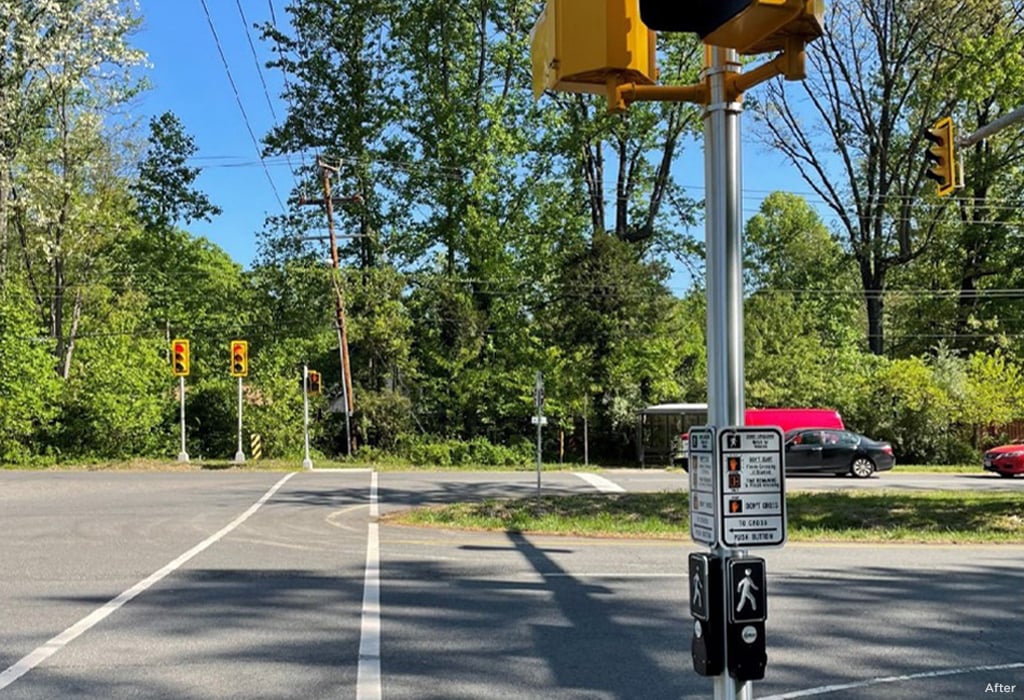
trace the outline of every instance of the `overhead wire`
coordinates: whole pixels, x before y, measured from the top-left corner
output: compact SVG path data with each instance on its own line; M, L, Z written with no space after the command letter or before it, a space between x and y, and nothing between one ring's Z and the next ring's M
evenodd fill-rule
M200 0L224 68L247 129L262 163L263 157L259 142L254 132L239 91L233 77L221 42L206 0ZM287 209L270 174L269 170L264 162L264 172L282 212L287 213Z
M251 53L268 107L275 125L279 120L270 93L251 33L249 24L242 5L241 0L236 0L236 4L250 49ZM298 182L289 154L285 153L283 157L292 173L297 188ZM271 15L273 19L273 7L271 4Z

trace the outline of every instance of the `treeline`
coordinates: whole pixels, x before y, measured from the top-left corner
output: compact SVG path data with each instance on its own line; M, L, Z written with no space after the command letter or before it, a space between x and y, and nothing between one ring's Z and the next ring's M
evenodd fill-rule
M544 459L581 458L585 419L592 462L628 461L634 453L635 410L650 402L707 400L701 197L678 184L700 178L681 170L680 155L702 126L698 107L654 103L609 116L600 100L555 94L535 103L530 92L528 36L540 2L476 0L471 13L437 0L292 0L288 26L261 27L287 77L287 117L264 140L267 154L316 153L333 168L339 230L359 233L343 242L337 274L308 234L326 227L323 211L299 203L323 195L318 167L298 172L288 214L266 221L253 269L244 270L209 242L188 234L188 223L220 213L195 185L194 146L186 126L170 113L137 128L133 146L122 115L138 88L130 2L81 0L35 11L27 3L0 0L7 22L0 46L0 390L0 462L176 455L178 448L178 397L168 358L172 338L190 338L193 358L186 394L188 451L193 457L228 458L236 452L237 386L227 367L230 340L248 340L251 372L244 385L245 432L261 434L265 456L302 455L301 365L322 371L329 392L314 402L313 445L322 455L346 454L335 293L343 294L355 410L349 427L364 458L395 453L419 461L529 462L535 372L543 371L549 424ZM1024 137L1018 126L964 152L968 186L951 199L937 199L924 176L923 127L945 112L972 131L1024 102L1024 21L1010 2L959 2L956 11L919 13L905 3L830 2L829 35L809 49L810 79L804 84L773 84L756 97L747 125L801 168L812 195L772 194L746 224L746 398L749 406L832 406L857 430L895 443L900 461L973 461L979 442L998 439L998 427L1024 416L1021 213ZM663 82L692 83L700 69L701 46L690 36L665 36L659 47ZM673 265L691 271L688 289L669 288ZM836 95L787 119L809 95ZM861 109L838 118L827 106L857 103ZM862 53L897 44L913 51ZM874 77L835 69L857 64Z

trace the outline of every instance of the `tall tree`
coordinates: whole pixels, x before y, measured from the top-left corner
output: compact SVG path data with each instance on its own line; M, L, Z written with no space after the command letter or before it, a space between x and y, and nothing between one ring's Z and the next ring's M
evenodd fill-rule
M142 155L137 178L131 183L131 190L138 202L140 216L148 232L159 235L180 222L189 223L199 220L210 220L222 213L221 209L210 201L207 195L194 186L201 169L187 165L189 160L198 151L195 143L177 116L169 111L150 119L147 147Z
M14 185L13 225L17 233L25 274L53 342L58 372L67 379L86 288L96 267L97 253L127 223L118 156L103 137L103 117L113 107L131 98L139 84L131 69L144 58L140 52L131 48L127 40L139 21L133 11L136 3L123 0L75 0L67 2L50 2L18 8L20 21L28 21L36 59L25 64L27 71L20 84L28 90L31 104L39 100L44 122L27 121L27 150Z
M795 87L783 82L770 83L762 112L764 129L770 143L789 157L813 190L835 214L858 268L867 316L869 348L878 355L885 351L884 302L890 271L912 262L927 248L941 219L942 206L918 205L926 180L924 176L925 128L939 115L948 113L955 98L941 77L950 51L986 17L997 0L973 0L969 2L906 0L837 0L828 4L825 35L808 47L808 78Z

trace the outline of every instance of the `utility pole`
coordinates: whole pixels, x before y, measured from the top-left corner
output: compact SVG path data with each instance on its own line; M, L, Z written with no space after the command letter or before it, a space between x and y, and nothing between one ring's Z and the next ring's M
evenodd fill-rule
M363 200L359 195L347 198L334 198L331 194L331 173L338 173L338 167L329 165L318 157L318 165L321 169L324 194L323 201L301 199L299 204L323 205L326 210L333 275L332 281L335 294L337 331L339 339L339 347L346 426L346 455L352 456L351 418L354 408L351 374L349 359L344 298L340 275L340 259L334 226L333 209L334 202L358 202Z

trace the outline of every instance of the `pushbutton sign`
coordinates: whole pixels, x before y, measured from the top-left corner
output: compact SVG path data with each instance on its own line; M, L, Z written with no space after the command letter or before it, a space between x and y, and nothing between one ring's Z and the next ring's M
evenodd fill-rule
M774 427L747 427L735 426L721 429L718 434L718 482L721 486L718 503L719 525L718 530L722 546L744 548L784 545L786 538L786 521L783 437L781 429Z

